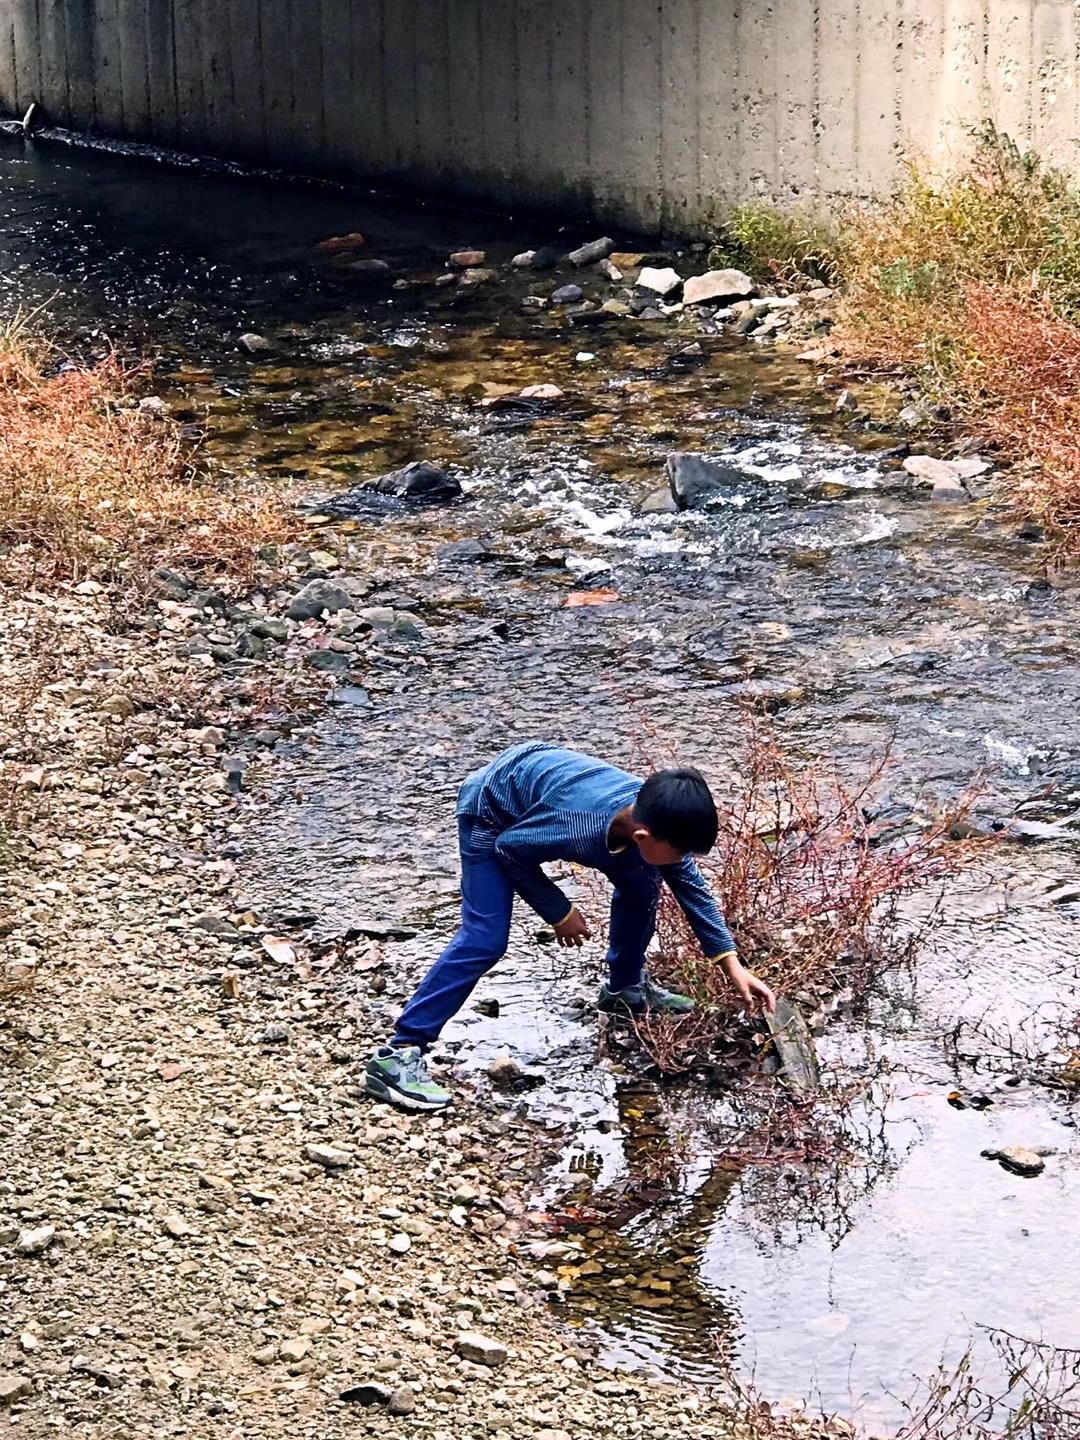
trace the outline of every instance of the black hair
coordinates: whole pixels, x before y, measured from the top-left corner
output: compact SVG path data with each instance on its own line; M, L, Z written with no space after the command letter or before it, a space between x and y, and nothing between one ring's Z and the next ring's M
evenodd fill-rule
M706 854L715 846L719 825L715 804L705 778L697 769L686 767L660 771L648 777L639 792L633 808L633 819L648 828L656 838L669 844L682 853Z

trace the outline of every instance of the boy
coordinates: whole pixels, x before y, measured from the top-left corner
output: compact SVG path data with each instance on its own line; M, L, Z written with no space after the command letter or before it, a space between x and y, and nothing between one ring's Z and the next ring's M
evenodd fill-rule
M776 1008L772 991L740 964L730 931L692 856L712 850L718 833L717 811L705 780L696 769L663 770L644 781L591 757L541 742L514 746L464 782L458 802L462 905L462 927L417 989L398 1020L391 1043L376 1050L366 1069L366 1091L410 1111L439 1109L451 1102L451 1094L430 1079L424 1056L450 1018L459 1011L478 981L506 952L515 892L552 926L560 946L579 947L592 935L587 920L540 867L549 860L571 861L600 870L613 884L607 961L610 975L600 991L600 1011L636 1015L650 1010L682 1015L695 1009L692 999L661 988L644 972L646 952L654 931L662 879L680 904L705 955L719 962L748 1008Z

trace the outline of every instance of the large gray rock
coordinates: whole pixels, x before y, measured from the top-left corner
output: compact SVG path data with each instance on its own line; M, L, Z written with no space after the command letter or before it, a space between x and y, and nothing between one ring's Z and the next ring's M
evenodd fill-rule
M286 613L290 619L300 621L318 617L325 613L335 613L340 610L350 608L353 604L353 597L340 585L325 579L317 579L308 583L293 598Z
M462 493L460 482L441 468L426 461L417 461L382 476L369 483L368 487L381 493L407 499L429 501L444 501L458 498Z
M687 306L713 302L726 304L736 300L746 299L755 295L757 287L749 276L735 269L713 270L685 280L683 288L683 301Z
M710 503L741 494L745 495L748 489L760 489L760 480L732 466L689 452L673 452L666 459L666 471L672 496L679 510L704 508Z

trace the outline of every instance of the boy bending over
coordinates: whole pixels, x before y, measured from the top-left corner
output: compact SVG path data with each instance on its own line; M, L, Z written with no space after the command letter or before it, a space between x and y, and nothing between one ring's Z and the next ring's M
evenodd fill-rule
M609 973L598 998L601 1012L638 1015L651 1010L681 1015L694 1010L693 1000L660 987L645 971L646 952L654 934L661 882L666 883L684 912L705 956L720 964L747 1007L776 1008L771 989L739 963L734 942L716 900L692 857L712 850L718 834L718 813L702 774L691 768L663 770L643 781L602 761L545 743L529 743L513 747L466 780L460 791L457 814L461 862L462 926L402 1011L390 1043L376 1050L366 1068L366 1090L371 1095L410 1110L436 1110L452 1102L451 1093L430 1079L424 1054L463 1005L479 980L506 952L515 893L552 926L560 946L579 947L592 935L588 921L540 867L547 861L569 861L599 870L613 883L607 961Z

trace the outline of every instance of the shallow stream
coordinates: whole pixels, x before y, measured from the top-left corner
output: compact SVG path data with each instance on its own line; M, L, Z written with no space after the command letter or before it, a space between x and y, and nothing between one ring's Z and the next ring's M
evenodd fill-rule
M393 946L393 981L374 999L358 975L342 998L387 1018L454 927L456 863L451 822L456 785L467 770L514 740L542 736L632 764L643 732L714 772L728 774L739 753L738 701L750 693L767 706L796 755L833 757L850 773L892 741L894 798L954 795L991 764L987 805L999 812L1047 791L1046 819L1080 806L1078 597L1043 582L1045 556L991 509L934 507L884 453L896 438L844 425L809 367L765 346L696 333L676 320L572 327L557 315L522 311L520 298L571 278L503 275L470 293L435 285L450 250L477 245L497 267L520 249L592 238L458 212L401 208L369 196L4 137L0 149L0 288L7 309L45 301L75 354L92 354L109 339L154 361L158 392L202 432L216 459L322 498L414 457L454 467L467 495L448 509L364 514L346 523L367 548L375 602L418 615L421 634L377 646L366 683L371 706L340 705L283 752L285 781L244 860L244 885L261 908L315 912L320 933L397 924L417 934ZM607 1359L713 1384L724 1356L768 1398L810 1398L878 1425L894 1421L911 1386L989 1325L1074 1346L1080 1309L1080 1154L1069 1104L1024 1078L1023 1062L985 1037L1008 1029L1021 1052L1076 1001L1078 919L1076 844L1063 841L1001 848L988 872L956 885L916 983L897 983L860 1018L837 1012L820 1043L825 1066L872 1081L844 1118L854 1157L826 1170L724 1159L725 1102L680 1089L653 1093L598 1054L593 1000L601 952L570 967L520 914L510 957L477 993L498 1016L467 1009L446 1034L444 1050L481 1086L485 1064L505 1049L544 1076L537 1088L507 1100L553 1125L553 1171L536 1203L559 1208L623 1190L622 1225L589 1227L563 1313L598 1336ZM638 515L673 449L736 456L757 482L708 515ZM320 242L356 232L409 288L393 289L349 270ZM979 1153L1009 1143L1053 1150L1042 1176L1019 1179ZM497 402L540 381L560 385L565 401L529 412ZM614 590L611 604L566 608L572 590ZM247 330L266 335L274 349L250 359L235 344ZM989 1109L953 1108L952 1091L991 1098ZM441 545L477 539L471 555L438 555ZM982 1030L952 1043L961 1018Z

